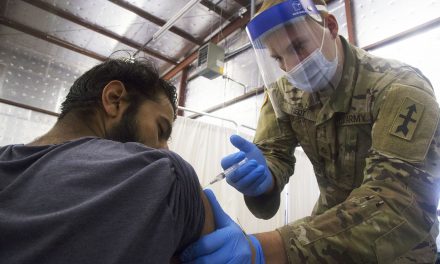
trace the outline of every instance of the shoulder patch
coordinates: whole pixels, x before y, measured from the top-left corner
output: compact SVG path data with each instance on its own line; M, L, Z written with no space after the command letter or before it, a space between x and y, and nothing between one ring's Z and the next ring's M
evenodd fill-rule
M372 137L372 148L382 153L410 162L422 162L425 158L437 127L439 119L439 107L434 97L423 90L414 87L398 84L390 87L383 99L379 99L380 109L379 114L373 126Z
M391 128L389 132L393 135L404 139L409 141L413 138L415 130L416 130L419 123L422 117L424 109L424 105L421 104L415 100L410 97L406 97L401 104L400 108L395 117Z

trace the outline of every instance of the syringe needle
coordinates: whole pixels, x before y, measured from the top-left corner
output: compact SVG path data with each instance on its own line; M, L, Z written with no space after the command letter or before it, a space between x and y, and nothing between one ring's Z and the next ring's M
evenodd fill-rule
M230 167L223 172L222 172L213 178L208 185L203 188L205 188L208 186L213 184L219 181L220 181L228 176L242 165L248 161L247 157L246 159L245 157L243 160L238 163L235 164Z
M225 173L221 172L223 173L218 174L209 184L210 185L219 181L225 178Z

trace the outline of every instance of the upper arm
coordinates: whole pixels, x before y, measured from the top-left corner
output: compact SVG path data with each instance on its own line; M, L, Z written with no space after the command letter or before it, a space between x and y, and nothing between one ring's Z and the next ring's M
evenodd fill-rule
M439 118L439 109L436 100L433 95L421 89L409 86L399 84L395 84L388 88L375 105L379 112L373 127L372 134L372 148L380 153L406 161L417 165L422 163L426 160L428 151L436 132Z
M205 234L212 232L215 228L211 207L202 189L196 173L192 166L175 153L168 152L171 163L173 173L175 178L168 195L168 205L170 209L174 223L172 227L177 244L176 247L176 253L179 253L191 243L196 241L200 237Z
M200 232L194 234L193 239L197 239L204 235L208 234L214 231L215 229L215 223L213 215L211 206L209 202L209 201L199 185L200 190L198 194L203 204L204 211L204 215L203 226ZM181 263L179 257L176 255L171 259L170 263L173 264ZM186 245L184 247L177 251L181 251Z
M203 203L204 209L204 215L205 215L204 219L204 224L202 230L202 231L199 236L202 236L210 233L214 231L215 229L215 223L213 215L211 206L209 201L203 191L200 191L200 195Z

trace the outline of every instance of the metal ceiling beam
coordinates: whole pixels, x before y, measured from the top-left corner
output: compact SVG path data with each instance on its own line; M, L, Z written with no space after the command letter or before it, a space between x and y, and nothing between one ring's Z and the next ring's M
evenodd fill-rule
M250 16L249 10L240 18L235 19L234 21L230 23L226 26L218 33L214 37L209 40L214 43L218 43L230 35L238 29L243 27L249 22ZM199 51L195 51L172 69L166 73L163 77L164 79L168 80L172 78L186 67L196 60Z
M434 19L422 24L407 30L395 35L389 37L375 43L366 46L361 48L368 51L376 49L390 44L415 35L439 26L440 26L440 17Z
M201 4L214 12L225 20L231 20L232 14L226 11L215 4L208 0L201 0L200 4Z
M43 1L39 0L21 0L45 11L63 18L69 21L77 24L111 38L116 40L120 42L137 50L143 45L125 37L119 35L101 26L91 23L84 19L55 6ZM175 65L178 63L173 59L163 55L149 48L146 47L141 50L151 56L164 61L171 64Z
M345 6L346 17L347 21L348 39L351 44L356 45L356 40L355 27L353 17L353 11L351 3L351 0L344 0Z
M106 61L107 57L86 49L80 47L76 45L53 36L46 33L30 27L0 15L0 24L2 24L9 27L27 34L65 48L73 51L90 57L100 61Z
M39 108L24 104L9 100L2 98L0 98L0 103L1 103L13 106L20 108L29 110L45 114L50 115L55 117L59 117L59 114L55 112L54 112Z
M142 9L123 0L107 0L136 14L141 17L159 26L162 26L166 24L166 21L149 13ZM202 45L203 44L203 40L198 39L193 36L187 32L178 28L174 26L168 30L183 38L193 43L198 45Z
M182 72L181 80L180 81L179 94L179 98L178 102L179 106L185 107L186 103L186 98L188 79L189 71L189 67L186 67ZM179 116L183 116L183 111L179 109L178 114Z

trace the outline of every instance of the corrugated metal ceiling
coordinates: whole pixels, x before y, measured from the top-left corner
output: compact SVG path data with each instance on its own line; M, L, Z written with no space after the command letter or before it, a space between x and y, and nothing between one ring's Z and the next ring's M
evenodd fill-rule
M68 50L29 35L29 29L35 34L40 34L43 39L61 42L68 46L75 46L80 49L96 54L95 58L101 59L109 56L117 50L125 50L136 51L134 47L139 46L148 41L159 28L185 5L189 1L183 0L164 1L160 0L96 0L92 1L84 0L63 1L59 0L7 0L2 2L0 13L3 22L0 28L0 42L4 45L11 47L19 46L52 57L83 69L91 67L99 61ZM158 40L150 43L147 48L151 54L140 54L153 59L161 72L171 67L200 46L209 36L237 16L238 10L243 7L236 0L203 0L177 22L174 28L166 33ZM97 33L96 27L104 29L112 34L130 40L129 44L104 34ZM89 25L85 26L77 23L78 20ZM153 16L152 21L145 19ZM232 19L227 20L228 16Z

